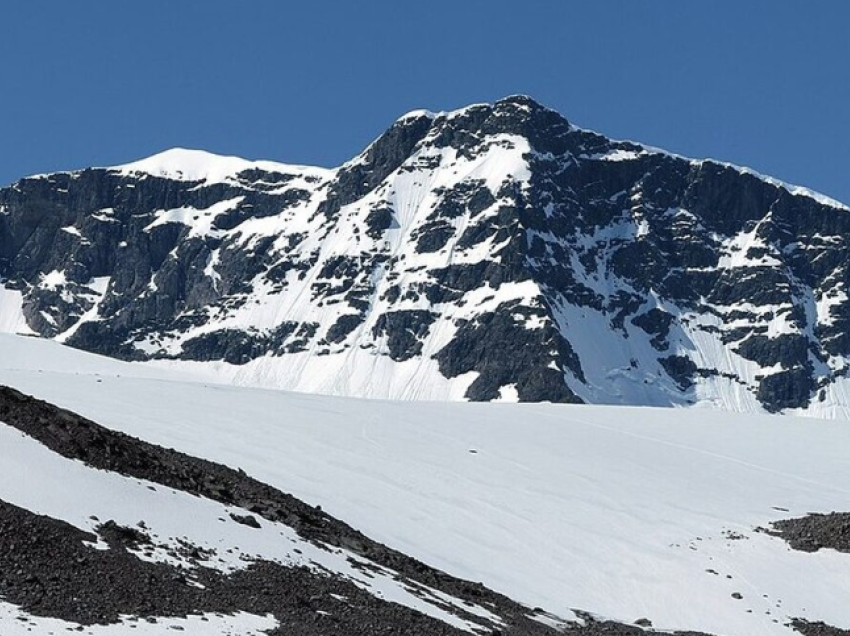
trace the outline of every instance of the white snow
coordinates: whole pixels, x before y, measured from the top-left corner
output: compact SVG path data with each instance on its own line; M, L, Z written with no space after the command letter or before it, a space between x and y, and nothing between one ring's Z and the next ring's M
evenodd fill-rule
M23 311L23 297L20 291L8 289L0 282L0 333L21 334L33 334L32 330L28 327Z
M91 219L92 218L101 222L108 223L119 223L120 221L107 214L103 213L96 213L91 215Z
M623 161L628 161L636 159L649 153L645 151L639 151L620 149L616 149L603 153L599 153L585 157L592 160L599 160L616 162Z
M217 248L212 251L204 268L204 275L211 280L215 290L218 290L219 283L221 282L221 277L216 270L220 256L220 250Z
M239 206L245 198L241 196L217 202L207 208L199 209L188 207L184 207L167 210L159 210L154 213L155 219L142 230L148 232L159 226L171 223L177 223L189 226L191 229L187 237L210 235L218 236L220 234L211 228L216 217Z
M188 636L262 636L272 629L278 627L278 622L271 616L263 617L245 613L238 613L232 616L212 613L190 616L186 618L165 618L159 617L152 621L130 617L125 617L120 623L108 625L81 626L77 624L61 620L34 616L9 603L0 601L0 626L3 636L59 636L69 632L89 636L160 636L177 633Z
M402 122L411 119L418 119L422 117L425 117L429 119L434 119L440 115L445 113L436 113L432 111L425 109L417 109L408 112L401 116L396 122Z
M832 289L827 292L823 293L816 303L816 309L817 321L819 325L830 326L834 323L836 316L835 309L846 305L849 299L842 283L838 283Z
M187 181L202 181L208 184L225 182L234 178L241 172L252 169L257 169L269 172L289 174L289 173L308 174L324 177L330 172L321 168L291 165L268 161L251 161L237 157L216 155L205 151L179 148L173 148L147 158L130 163L109 168L127 175L143 173L158 177Z
M779 260L776 248L757 235L763 223L769 221L771 215L769 214L761 220L749 231L742 232L722 242L720 248L722 254L716 266L720 269L729 269L741 267L764 267L773 268L780 267L783 263ZM767 253L759 258L749 258L748 253L752 248L766 251Z
M83 324L98 319L99 315L100 305L106 293L111 277L98 277L93 279L89 282L88 287L91 292L88 299L92 302L91 307L86 311L83 314L74 325L56 337L56 340L63 343L76 333Z
M59 287L64 286L67 282L65 271L54 270L44 276L43 274L40 285L44 288L54 290Z
M498 402L507 402L511 403L519 401L519 396L516 384L515 383L500 387L499 392L499 397Z
M712 410L369 401L210 385L150 377L132 377L140 368L20 337L0 336L0 384L9 384L79 412L103 424L166 446L228 464L323 508L374 538L454 575L478 581L528 604L566 617L573 608L628 622L647 616L657 629L690 629L728 636L786 636L794 632L784 624L795 615L850 629L850 556L829 551L810 554L790 550L781 540L754 530L777 519L848 508L850 427L844 422L721 413ZM24 358L27 364L19 371L6 362Z

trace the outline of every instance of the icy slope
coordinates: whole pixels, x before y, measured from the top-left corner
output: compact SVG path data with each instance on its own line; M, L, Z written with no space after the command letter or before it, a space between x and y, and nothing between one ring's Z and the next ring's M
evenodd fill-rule
M244 469L253 476L323 508L380 541L460 577L477 580L520 601L568 617L571 607L627 622L647 617L659 629L688 629L732 636L788 635L790 618L801 617L850 629L850 556L827 550L811 554L793 551L780 539L755 530L773 521L820 511L846 510L850 499L850 465L846 458L850 432L845 424L803 419L721 414L710 410L520 405L439 404L366 401L131 377L114 368L99 375L72 373L66 364L53 371L52 344L7 337L0 339L3 351L46 344L50 347L32 351L33 370L0 370L0 384L12 385L147 440ZM80 357L80 369L99 360L80 352L64 352Z

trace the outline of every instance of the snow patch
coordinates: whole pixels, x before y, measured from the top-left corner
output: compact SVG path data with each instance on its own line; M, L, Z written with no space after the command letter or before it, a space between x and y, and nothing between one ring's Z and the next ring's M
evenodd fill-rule
M247 170L257 169L269 172L285 174L310 174L324 178L330 171L321 168L291 165L267 161L250 161L238 157L217 155L205 151L179 148L174 148L141 160L126 164L109 168L129 177L141 173L157 177L183 181L201 181L207 184L226 182L232 180L240 173Z
M231 615L212 613L191 616L184 618L156 617L155 623L142 618L124 617L118 623L107 625L91 625L85 626L62 620L31 615L21 608L0 600L0 627L4 636L24 636L72 633L84 636L160 636L164 634L179 633L183 636L209 636L213 634L232 636L264 636L269 631L278 627L279 622L270 615L263 617L241 612Z
M8 289L0 284L0 333L19 334L25 334L29 335L34 333L27 324L23 311L23 296L20 291Z

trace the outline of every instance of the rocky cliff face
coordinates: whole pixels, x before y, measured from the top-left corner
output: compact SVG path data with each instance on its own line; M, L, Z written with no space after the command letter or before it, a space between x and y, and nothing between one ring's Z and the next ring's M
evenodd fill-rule
M441 115L418 111L404 116L354 160L334 170L251 162L178 149L126 166L27 178L0 192L0 330L33 332L83 349L126 359L192 366L202 362L230 381L293 389L392 398L544 401L665 405L708 403L737 410L797 411L833 418L850 414L848 272L850 209L816 194L714 161L696 161L582 130L527 97L514 97Z

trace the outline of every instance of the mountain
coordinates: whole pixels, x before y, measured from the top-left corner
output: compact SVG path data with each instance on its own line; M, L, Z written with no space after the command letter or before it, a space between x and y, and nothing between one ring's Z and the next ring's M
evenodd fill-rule
M690 160L636 143L617 141L579 128L526 96L516 96L447 113L413 112L399 119L355 159L333 170L250 161L174 149L137 163L26 178L0 192L0 330L51 338L75 347L127 360L198 369L238 384L380 398L654 405L712 405L732 410L794 413L834 418L850 416L850 309L847 293L850 240L850 209L825 197L715 160Z
M0 635L17 636L81 633L96 636L157 635L181 631L190 636L479 634L483 636L555 636L554 626L567 636L650 636L676 630L690 636L846 636L850 627L850 515L829 513L848 510L850 428L843 422L689 409L537 404L500 404L381 401L216 385L176 372L113 360L40 339L0 334L0 388L0 417Z

